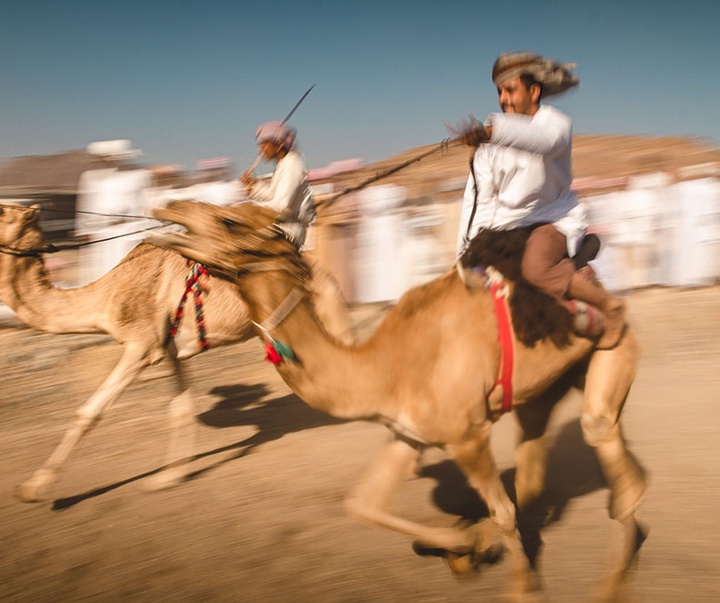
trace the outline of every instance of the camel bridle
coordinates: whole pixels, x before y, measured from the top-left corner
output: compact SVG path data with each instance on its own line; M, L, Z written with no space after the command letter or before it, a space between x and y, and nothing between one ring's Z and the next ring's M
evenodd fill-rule
M234 278L244 275L263 272L282 271L293 272L292 267L286 262L276 258L277 254L265 251L261 247L266 243L273 240L281 239L291 245L294 253L298 252L297 244L283 228L276 222L236 237L243 254L258 260L246 263L239 267L235 267ZM289 358L294 359L291 351L272 336L271 332L277 328L291 313L297 306L306 294L303 287L295 286L263 322L251 321L260 333L266 344L289 353ZM224 219L223 222L228 229L238 223L230 219Z

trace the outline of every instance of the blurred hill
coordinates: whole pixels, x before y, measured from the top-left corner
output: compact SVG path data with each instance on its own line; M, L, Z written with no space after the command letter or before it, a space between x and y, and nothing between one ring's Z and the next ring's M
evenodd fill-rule
M720 148L712 146L710 142L699 138L599 135L581 135L575 137L573 143L573 172L576 180L591 179L599 181L664 171L680 180L684 179L682 168L706 164L715 164L715 170L720 169ZM426 153L435 152L389 176L380 178L378 185L391 183L407 187L409 199L431 198L436 201L450 200L445 197L458 198L458 191L464 188L468 173L471 150L456 143L442 149L440 144L422 146L353 170L315 181L314 183L332 183L336 192L355 186Z

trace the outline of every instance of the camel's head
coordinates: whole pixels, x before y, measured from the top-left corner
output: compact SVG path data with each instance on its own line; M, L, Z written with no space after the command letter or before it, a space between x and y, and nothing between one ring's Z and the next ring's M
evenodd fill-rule
M26 206L19 203L9 202L0 202L0 246L5 246L16 250L20 249L41 248L45 243L37 224L40 212L39 205Z
M151 236L149 241L157 245L175 250L183 255L204 265L216 273L233 279L270 262L298 263L299 259L298 251L277 225L278 214L273 209L250 203L242 203L227 208L194 201L172 201L166 207L153 212L156 218L176 223L185 227L186 233L162 233Z

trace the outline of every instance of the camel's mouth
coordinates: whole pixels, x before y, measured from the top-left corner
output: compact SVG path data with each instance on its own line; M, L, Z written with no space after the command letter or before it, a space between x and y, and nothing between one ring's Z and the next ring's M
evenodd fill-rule
M184 227L189 233L200 234L199 232L195 232L192 225L196 222L188 211L183 211L183 207L178 205L185 202L171 202L168 206L154 210L153 213L154 217L160 220L173 223Z
M176 232L166 232L164 233L152 233L147 237L146 242L150 243L157 246L166 248L180 250L177 248L184 246L191 246L192 240L187 234Z
M174 250L191 259L209 266L217 265L217 258L221 256L221 251L215 243L217 237L213 237L212 228L214 221L210 219L211 208L200 203L173 201L163 208L156 209L153 214L157 219L176 224L185 228L185 232L160 232L152 234L147 238L147 242L165 248Z
M40 207L36 204L28 206L17 202L6 201L0 203L0 222L2 229L0 236L0 245L7 248L32 248L44 246L44 240L39 228Z
M245 265L265 261L270 257L287 253L289 248L296 250L276 225L278 213L268 208L250 202L227 207L221 207L205 203L189 201L174 201L153 213L156 218L174 223L184 227L187 232L167 232L154 234L148 241L159 246L172 249L191 259L216 269L223 274L236 276Z
M183 226L186 232L171 232L157 233L148 238L149 242L161 247L172 249L191 259L218 270L223 275L233 275L237 273L237 265L242 262L243 247L242 243L245 237L255 229L245 221L242 207L220 207L205 203L190 201L173 201L163 208L153 211L155 218Z

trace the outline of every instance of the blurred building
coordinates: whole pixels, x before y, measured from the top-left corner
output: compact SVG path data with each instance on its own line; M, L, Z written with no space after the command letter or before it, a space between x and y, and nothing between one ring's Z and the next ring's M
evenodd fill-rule
M76 243L76 219L84 174L96 171L128 171L140 169L135 160L140 154L126 140L92 143L85 149L47 155L24 156L10 159L0 169L0 200L10 200L27 205L36 204L40 207L40 225L49 243ZM70 287L78 283L77 252L63 251L45 257L46 266L52 279Z
M47 155L37 155L12 158L0 167L0 199L14 200L27 204L37 203L41 208L41 225L49 241L54 242L65 240L72 236L81 174L91 170L134 167L133 159L126 156L105 157L95 154L86 149Z

